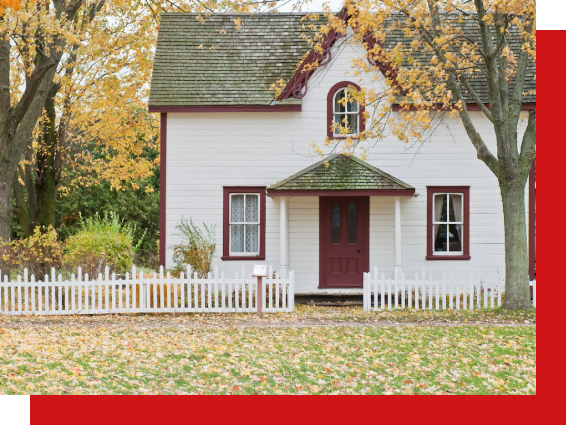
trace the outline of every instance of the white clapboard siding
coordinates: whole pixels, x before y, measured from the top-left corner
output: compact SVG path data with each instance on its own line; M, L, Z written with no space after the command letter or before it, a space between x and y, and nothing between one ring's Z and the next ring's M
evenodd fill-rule
M257 309L257 278L252 277L250 272L243 269L233 277L227 278L224 273L219 273L217 268L205 278L201 278L189 268L177 278L173 277L161 268L159 273L145 274L137 271L135 266L131 273L127 273L124 278L116 278L115 273L110 274L108 268L96 278L83 275L81 269L67 280L63 280L60 273L56 279L56 272L53 268L50 278L47 274L43 280L36 279L34 275L28 276L27 269L13 281L9 281L8 276L0 274L0 314L13 315L60 315L83 314L144 313L181 313L196 312L227 313L240 312L255 313ZM263 279L263 312L294 312L294 272L278 272L269 267L269 277Z
M364 311L388 310L410 308L416 310L439 310L443 309L466 310L484 308L493 308L501 306L503 301L505 285L503 280L483 280L479 272L475 274L471 274L466 278L451 274L443 274L441 279L435 278L430 274L426 274L424 268L420 274L416 273L413 279L406 277L403 273L393 279L385 279L383 272L380 277L376 266L372 272L364 273L363 300ZM533 306L536 307L536 280L530 282L533 296Z

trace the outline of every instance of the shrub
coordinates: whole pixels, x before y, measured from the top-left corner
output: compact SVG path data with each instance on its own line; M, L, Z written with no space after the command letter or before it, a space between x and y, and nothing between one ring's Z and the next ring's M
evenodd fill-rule
M189 265L201 277L207 275L211 270L212 262L216 248L215 226L210 227L203 223L204 229L203 231L193 223L192 218L187 221L182 218L180 224L175 227L180 231L174 235L181 237L181 243L173 246L173 259L175 263L174 272L179 273Z
M88 273L91 277L103 272L107 265L111 271L118 273L124 273L132 268L134 256L143 238L134 246L134 237L135 227L125 223L115 213L109 213L101 217L97 214L92 217L81 219L81 228L79 232L67 239L65 247L66 256L65 261L66 266L73 269L81 267L84 274Z
M43 278L44 274L49 274L52 267L59 268L62 263L62 247L57 237L57 233L51 225L47 228L38 226L34 229L34 233L29 238L0 243L0 269L5 273L15 272L21 274L27 268L30 275L33 274L39 278Z

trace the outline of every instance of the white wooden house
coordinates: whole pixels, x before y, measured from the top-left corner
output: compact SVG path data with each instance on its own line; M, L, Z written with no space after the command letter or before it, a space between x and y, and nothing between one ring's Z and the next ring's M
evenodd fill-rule
M383 83L383 77L376 80L370 75L353 76L351 60L365 56L364 46L346 43L344 38L328 36L323 53L312 52L302 37L302 14L274 14L254 16L224 14L208 16L202 24L193 14L167 13L161 19L149 104L150 112L161 112L161 207L160 262L172 268L172 245L179 242L175 227L183 218L216 226L218 252L214 263L229 273L260 262L295 272L296 293L361 292L362 273L375 265L391 277L396 271L411 276L425 268L434 275L451 272L462 277L478 272L490 279L504 276L504 240L502 207L497 179L479 159L460 121L447 119L424 144L406 144L392 136L372 146L365 161L335 153L324 158L314 153L310 142L322 143L327 135L334 138L330 126L335 114L348 115L354 132L364 125L355 106L352 111L336 111L336 98L342 96L346 88ZM496 150L492 124L470 105L476 126L492 151ZM302 72L296 66L305 52L325 63L313 72ZM289 84L277 100L270 86L281 78ZM534 180L527 190L530 208L534 209ZM535 97L525 98L524 109L534 108ZM243 28L235 31L234 18L243 20ZM531 235L531 254L534 254L534 239ZM529 224L534 230L534 216Z

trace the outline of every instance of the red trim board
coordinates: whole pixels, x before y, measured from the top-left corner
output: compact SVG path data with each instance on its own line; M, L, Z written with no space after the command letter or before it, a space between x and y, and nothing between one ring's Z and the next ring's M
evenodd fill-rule
M167 161L166 163L167 155L167 113L163 112L160 115L160 214L159 237L159 265L165 268L166 254L166 193Z
M148 111L151 113L188 113L211 112L301 112L301 104L292 104L290 105L221 105L214 105L210 106L206 105L194 106L149 106Z
M369 189L361 190L267 190L267 195L271 197L284 196L408 196L410 197L414 195L416 189L399 189L395 190Z

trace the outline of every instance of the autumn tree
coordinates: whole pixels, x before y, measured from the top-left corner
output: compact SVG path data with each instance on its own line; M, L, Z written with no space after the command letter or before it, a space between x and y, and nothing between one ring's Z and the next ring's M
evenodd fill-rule
M525 112L523 106L525 99L536 96L534 90L536 50L535 27L536 13L534 0L363 0L353 1L347 0L345 4L346 21L336 14L327 14L328 24L321 32L333 30L346 34L346 25L354 30L348 41L364 45L368 52L368 58L361 58L354 63L357 72L381 71L386 81L380 88L366 87L352 95L366 107L366 130L356 138L347 138L339 148L354 151L365 140L380 140L384 138L386 128L406 143L410 140L423 141L434 132L435 122L451 117L460 120L479 158L496 177L499 184L503 208L505 243L505 308L530 308L527 240L525 212L525 186L536 156L536 106ZM468 109L471 103L491 123L496 141L496 153L489 149ZM392 104L398 105L400 112L392 113ZM334 141L326 140L327 145L336 147Z
M22 0L21 2L3 2L0 19L0 239L9 239L12 210L12 189L17 166L29 143L48 96L54 76L61 61L74 37L77 22L75 18L81 9L96 9L100 2L75 0L61 1Z
M154 164L141 155L143 149L157 140L157 125L145 106L152 60L152 48L155 42L156 23L145 2L136 1L97 3L95 8L80 9L75 16L74 40L69 44L68 53L62 58L49 88L43 111L18 167L13 186L14 209L25 237L31 235L35 226L55 226L55 203L58 193L62 190L64 194L81 186L88 186L107 179L115 189L120 189L130 181L135 187L135 182L148 176ZM66 185L61 184L67 173L82 177L78 179L66 179Z

